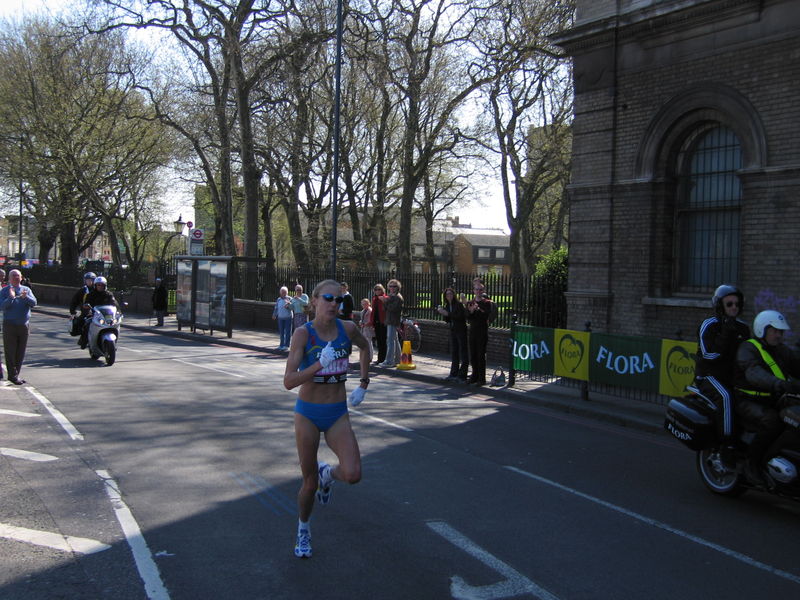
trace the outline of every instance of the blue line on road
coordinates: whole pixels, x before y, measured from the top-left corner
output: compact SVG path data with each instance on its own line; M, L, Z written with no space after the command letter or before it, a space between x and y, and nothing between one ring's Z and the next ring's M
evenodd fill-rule
M255 497L257 501L276 515L283 513L294 515L297 510L295 505L273 486L261 477L250 474L242 471L242 473L231 473L230 475L242 488Z

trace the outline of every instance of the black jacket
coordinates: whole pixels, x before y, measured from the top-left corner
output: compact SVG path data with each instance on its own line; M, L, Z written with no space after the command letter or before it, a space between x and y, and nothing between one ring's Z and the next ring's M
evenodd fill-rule
M458 330L462 330L466 331L467 325L466 321L467 317L467 311L462 302L455 300L451 303L447 301L443 307L448 313L447 315L443 317L445 322L449 323L451 329Z
M698 330L698 346L696 370L696 377L715 377L722 385L732 386L734 381L736 362L737 350L742 342L750 337L749 327L744 323L734 318L721 319L715 315L703 321Z
M354 308L354 301L352 296L350 293L346 293L343 297L341 312L339 313L338 318L345 320L352 320L352 315Z
M105 305L113 305L119 308L119 305L111 291L105 290L101 292L95 289L94 289L86 296L85 303L86 303L93 307Z
M152 296L152 301L153 309L159 311L166 311L168 307L168 298L167 289L162 285L158 285L154 290Z
M85 298L91 290L87 286L83 286L74 294L72 298L69 306L69 310L70 314L76 314L77 310L82 307L85 301Z

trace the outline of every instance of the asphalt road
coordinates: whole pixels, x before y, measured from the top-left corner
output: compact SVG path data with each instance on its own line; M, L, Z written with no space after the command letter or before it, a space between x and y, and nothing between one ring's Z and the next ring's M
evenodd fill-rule
M91 361L67 334L64 319L37 313L23 375L31 385L0 387L0 599L100 598L247 599L406 599L483 598L633 599L788 598L800 596L798 504L751 492L734 501L713 496L700 485L690 452L667 438L516 403L509 403L416 381L374 377L365 403L350 413L364 459L364 480L356 486L335 485L331 505L315 508L312 523L314 558L301 561L293 556L299 476L292 427L293 393L282 388L283 359L268 354L138 332L124 332L114 367ZM323 443L321 458L334 460Z

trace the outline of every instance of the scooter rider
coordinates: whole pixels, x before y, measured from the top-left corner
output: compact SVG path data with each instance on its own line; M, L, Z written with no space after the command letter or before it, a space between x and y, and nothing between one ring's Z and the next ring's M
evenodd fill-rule
M698 328L698 349L696 363L695 385L701 393L714 402L717 408L717 433L724 445L730 443L733 435L734 397L734 385L736 354L739 344L750 337L749 327L737 318L742 313L744 306L744 295L735 285L724 284L719 286L713 294L711 303L714 310L714 315L704 320Z
M87 295L84 301L83 308L91 316L91 309L96 306L113 305L119 308L119 305L113 294L107 290L107 281L105 277L99 276L94 279L93 289ZM88 325L89 319L87 318L81 335L79 340L79 344L82 349L86 347L88 343Z
M753 323L754 337L741 344L736 354L736 412L739 417L756 429L755 437L748 448L748 460L746 464L746 476L755 483L763 484L762 472L765 460L770 458L766 450L780 433L783 427L779 417L779 402L784 392L800 393L800 358L783 341L784 332L791 328L782 314L773 310L759 312Z
M85 301L87 295L93 288L94 281L96 277L95 273L91 272L88 272L83 275L84 281L84 285L79 289L76 292L73 296L69 306L69 311L71 315L75 315L78 308L81 308Z

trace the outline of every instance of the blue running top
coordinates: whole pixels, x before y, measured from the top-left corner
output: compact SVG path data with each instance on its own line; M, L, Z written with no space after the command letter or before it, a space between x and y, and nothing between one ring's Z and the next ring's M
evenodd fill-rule
M337 383L346 381L349 367L349 356L352 350L352 344L340 319L335 319L339 335L331 342L336 354L336 358L327 368L317 371L313 379L314 383ZM302 370L309 367L319 360L320 353L328 342L320 339L313 326L313 322L308 322L303 325L307 330L308 335L303 358L298 370Z

